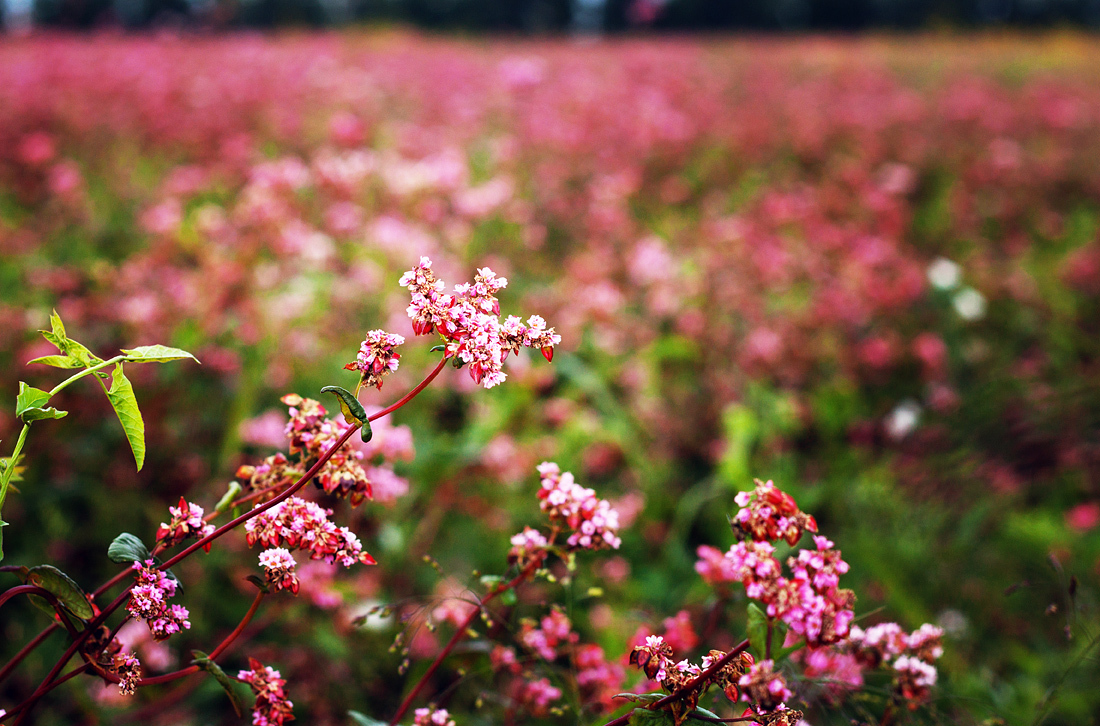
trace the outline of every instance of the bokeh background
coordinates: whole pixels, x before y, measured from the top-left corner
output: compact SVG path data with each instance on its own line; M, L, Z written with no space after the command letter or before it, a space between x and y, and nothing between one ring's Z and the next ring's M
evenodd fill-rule
M518 610L548 599L564 602L585 639L621 660L633 633L684 610L712 645L733 644L745 630L736 592L720 601L692 569L699 544L728 548L734 495L762 477L792 493L845 554L863 622L939 623L947 632L939 686L929 707L903 717L914 723L1094 724L1100 709L1096 644L1100 528L1100 43L1085 31L968 33L967 24L1087 24L1097 19L1096 2L849 3L517 3L209 4L52 2L5 5L9 35L0 36L0 390L14 398L18 380L49 389L59 374L24 362L51 351L36 333L56 307L72 335L105 357L121 347L160 342L193 350L203 362L133 369L150 452L140 474L103 395L78 384L60 396L68 418L34 426L21 487L4 508L6 564L56 563L90 589L115 572L105 547L123 529L148 539L181 494L211 508L238 467L276 451L285 417L280 395L355 383L345 370L366 330L379 327L408 336L400 371L365 402L385 406L432 366L431 341L412 338L398 276L426 254L449 285L487 264L511 281L501 297L504 313L542 314L564 338L552 366L535 356L511 359L506 383L487 392L450 369L393 422L410 429L416 453L372 502L338 515L359 532L380 565L314 580L265 614L248 648L282 669L302 724L346 724L348 708L385 717L408 682L389 647L401 626L395 619L354 620L380 602L404 616L477 582L470 571L503 572L509 535L538 520L536 463L554 459L623 511L622 551L582 559L572 584L529 591ZM235 723L212 682L123 703L89 679L63 688L37 712L40 723ZM239 539L179 568L194 625L163 657L178 662L234 625L249 602L253 556ZM443 28L512 30L512 36L425 34L404 25L306 32L301 25L377 16ZM47 622L35 609L10 603L0 619L0 653L5 659ZM53 641L0 688L0 705L22 699L62 649ZM476 670L446 697L467 725L493 721L471 704L493 684ZM712 31L729 28L881 28L873 35L732 35ZM810 712L813 725L863 722L867 711L852 701ZM412 677L439 635L413 632ZM18 433L11 406L1 408L3 453ZM227 28L299 24L268 35L226 33ZM545 723L602 723L598 715L568 712ZM98 26L90 35L52 34L44 25ZM703 36L641 34L641 30L709 28ZM890 25L926 28L915 35L884 34Z

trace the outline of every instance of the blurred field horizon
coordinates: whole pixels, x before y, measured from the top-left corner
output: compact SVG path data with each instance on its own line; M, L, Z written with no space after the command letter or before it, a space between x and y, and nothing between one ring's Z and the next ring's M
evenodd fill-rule
M852 564L841 584L858 592L857 622L935 623L947 632L932 700L895 723L1056 725L1099 722L1100 565L1100 41L1081 30L576 38L436 34L391 27L239 34L124 33L0 35L0 391L14 398L20 381L49 390L63 374L25 362L53 351L38 334L56 309L71 335L102 355L155 342L192 350L203 364L138 368L131 376L145 415L148 460L140 473L109 406L94 386L73 385L58 396L69 417L34 424L19 490L3 506L5 564L56 564L89 590L118 571L104 553L119 531L151 534L182 495L212 509L236 471L282 448L286 392L320 399L323 385L355 386L347 365L368 329L404 335L400 369L363 403L384 407L434 365L431 339L413 336L399 277L425 255L449 285L487 265L510 282L499 298L505 314L542 315L563 337L551 365L535 353L508 359L506 383L486 392L453 369L394 418L401 454L362 507L336 506L380 564L335 575L316 572L251 641L282 667L302 724L348 724L347 711L390 715L409 681L390 645L407 623L413 676L445 639L422 625L431 608L504 568L509 537L538 516L536 464L554 460L620 509L623 548L520 596L516 617L560 596L581 636L623 667L633 637L680 613L717 648L742 639L746 624L723 609L745 595L713 590L695 572L698 547L729 548L735 494L769 478L795 497ZM90 677L66 684L36 711L37 723L236 723L217 686L205 682L161 706L143 688L128 702ZM234 625L251 598L243 537L180 569L195 626L161 654L167 671ZM460 651L437 692L462 725L498 723L484 651ZM812 725L879 722L867 701L839 698L825 677L799 693ZM49 620L28 604L11 602L2 609L0 655L5 662ZM0 686L0 708L26 699L64 647L52 640ZM608 719L575 696L564 714L508 715L519 723L600 725ZM9 456L19 423L9 405L0 406L0 455ZM394 604L394 618L362 618L378 604Z

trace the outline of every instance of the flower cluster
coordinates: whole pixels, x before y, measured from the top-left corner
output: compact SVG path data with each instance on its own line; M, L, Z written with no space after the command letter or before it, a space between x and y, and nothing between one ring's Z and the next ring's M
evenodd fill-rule
M456 722L450 718L449 712L445 709L438 709L420 708L415 710L413 726L456 726Z
M512 536L510 541L512 546L508 556L509 563L526 563L532 558L543 559L546 555L547 539L542 533L535 529L525 526L523 531Z
M792 546L796 545L805 530L817 533L817 524L813 517L800 511L794 499L788 494L778 489L771 480L764 482L755 479L755 490L750 492L742 492L737 495L735 501L741 507L732 524L739 539L751 539L757 541L774 541L782 539Z
M613 696L620 691L625 675L623 668L618 664L608 662L603 649L596 644L584 644L575 648L573 658L576 674L576 681L584 702L597 705L601 708L607 710L614 707Z
M176 594L178 582L172 577L158 569L155 560L149 559L144 562L134 562L132 567L137 573L136 582L131 591L127 609L131 616L146 622L155 640L160 641L184 629L190 628L189 613L185 607L177 604L169 605L167 600Z
M328 419L326 409L316 400L302 397L296 394L288 394L280 400L289 407L290 418L286 428L290 454L300 454L304 465L324 455L351 426L341 419ZM362 452L350 446L344 446L329 459L315 478L315 484L329 494L347 498L354 507L372 497L372 484L360 463L364 456Z
M542 618L537 625L531 619L523 622L519 638L521 643L547 661L554 661L559 653L559 648L577 641L578 635L572 631L572 625L570 619L560 610L555 607L548 615Z
M895 623L883 623L864 630L858 627L852 627L848 639L835 647L840 651L851 653L860 665L873 668L886 663L894 670L897 689L901 696L912 704L918 703L927 697L930 687L936 683L937 671L933 662L943 654L942 642L943 630L927 623L908 635Z
M250 670L241 670L238 674L238 680L247 683L255 695L252 717L252 726L278 726L294 719L292 712L293 704L288 698L285 688L286 682L278 671L269 666L265 666L255 658L249 658Z
M783 676L775 670L775 663L771 660L764 660L750 666L737 682L742 689L742 700L749 702L765 712L774 711L793 695L787 685Z
M258 491L272 488L280 484L288 484L299 478L305 472L300 466L290 462L285 454L281 452L268 457L259 465L243 465L238 468L235 476L242 484L245 491ZM271 491L261 502L277 495L276 491Z
M259 556L259 563L264 568L266 582L276 590L287 589L297 596L300 587L296 571L296 561L286 548L276 547L264 550Z
M120 678L118 686L120 694L130 697L135 692L136 686L141 677L141 664L138 658L131 653L118 653L113 656L109 670Z
M680 691L728 655L724 651L712 650L702 659L701 664L694 664L685 659L677 661L673 659L673 649L662 636L649 635L643 644L635 646L630 653L629 662L639 667L649 679L659 682L670 694ZM754 664L754 659L746 652L742 652L710 676L701 688L694 688L683 697L689 711L694 709L704 691L711 686L719 686L730 700L737 700L739 687L744 675Z
M346 527L338 527L329 520L330 510L298 497L291 497L245 522L246 540L250 547L258 542L266 548L277 548L285 543L287 547L308 550L312 559L336 563L349 567L357 563L376 564L375 560L365 551L356 535Z
M158 543L165 547L173 546L189 538L201 539L212 533L215 528L212 524L207 524L203 519L204 511L202 507L188 502L181 496L178 507L168 507L171 518L169 523L161 523L156 534L156 539ZM203 546L206 551L210 551L210 543Z
M361 373L363 385L381 388L384 376L398 369L400 356L394 349L405 342L404 336L388 333L383 330L372 330L367 333L355 361L344 366L348 370L357 370Z
M541 509L548 514L552 522L566 524L572 531L566 542L570 547L589 549L619 548L621 540L616 534L619 527L619 515L607 500L599 499L593 490L576 484L571 472L562 473L556 463L544 462L537 467L541 479L539 495Z
M518 353L521 347L539 348L547 360L552 360L554 347L562 338L538 316L531 316L525 325L518 316L510 316L502 323L499 317L501 308L495 294L507 286L507 278L499 277L489 268L480 268L473 282L456 285L451 293L446 293L444 281L436 279L430 258L421 257L419 264L400 278L400 285L409 289L412 301L407 309L415 334L420 335L437 331L446 342L446 354L469 366L470 374L475 382L489 389L507 379L502 367L509 353Z
M839 577L848 571L848 566L827 538L814 536L815 550L803 550L786 561L792 576L784 577L782 565L774 556L775 548L768 538L797 542L805 529L816 533L816 523L810 516L800 512L792 499L769 482L765 484L758 481L755 491L742 493L736 499L743 506L733 523L735 533L749 537L733 545L724 556L711 546L701 546L697 551L700 558L695 568L709 583L742 582L749 596L765 605L767 616L781 619L812 646L836 642L846 636L853 617L854 594L849 590L839 588Z
M552 685L548 679L544 677L530 680L525 679L515 681L513 696L514 701L533 716L538 717L545 716L551 703L560 699L563 694L562 690Z

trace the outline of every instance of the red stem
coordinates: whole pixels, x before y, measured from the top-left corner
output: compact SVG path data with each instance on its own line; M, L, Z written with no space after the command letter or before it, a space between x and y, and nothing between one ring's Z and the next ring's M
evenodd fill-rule
M159 566L163 571L234 528L285 500L309 483L321 468L343 445L360 426L352 425L297 482L277 497L241 515L180 552ZM21 723L34 704L49 690L52 682L91 633L124 602L131 589L131 584L119 594L86 628L72 643L32 695L17 708L24 711L17 724ZM445 355L421 383L392 405L368 417L368 422L376 420L397 410L409 402L437 377L449 359Z
M540 557L531 561L515 578L508 583L499 585L481 598L476 609L472 611L463 624L459 627L446 645L407 695L390 721L388 726L395 726L410 708L415 698L445 659L465 636L468 630L487 604L492 600L503 593L514 588L534 573L543 561Z
M36 648L51 634L60 627L56 624L51 624L23 647L0 671L0 682L6 679L24 658Z
M25 584L23 585L15 586L7 590L0 594L0 606L17 596L23 594L43 594L50 595L49 592L37 586Z

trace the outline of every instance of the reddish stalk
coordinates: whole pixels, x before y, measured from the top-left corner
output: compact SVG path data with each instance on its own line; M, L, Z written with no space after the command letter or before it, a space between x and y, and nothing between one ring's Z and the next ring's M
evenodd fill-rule
M469 629L488 603L505 592L514 588L533 574L544 561L540 558L533 560L512 580L506 584L500 584L481 598L476 609L472 611L463 624L459 626L454 634L402 702L394 716L390 719L389 726L395 726L410 708L415 698L442 663L464 637Z
M227 523L183 550L159 566L163 571L241 524L284 501L309 483L329 459L341 448L360 426L353 424L297 482L272 500L245 513ZM32 695L18 707L22 714L16 724L21 724L35 703L50 690L54 680L91 633L108 617L123 604L131 589L131 584L121 592L86 628L72 643ZM376 420L397 410L407 404L438 376L448 359L445 355L433 370L414 388L392 405L368 417L368 422ZM126 575L125 571L115 578Z
M51 634L60 627L56 624L51 624L25 645L0 671L0 683L4 680L11 674L21 661L35 649Z
M55 687L64 683L78 675L85 673L91 667L87 662L69 672L55 681L53 685ZM26 708L26 704L20 704L0 718L0 723L11 717L18 715Z

